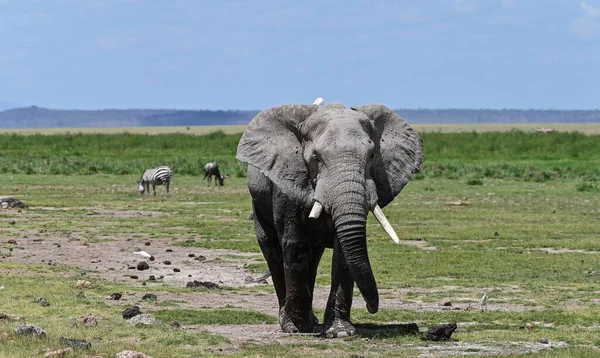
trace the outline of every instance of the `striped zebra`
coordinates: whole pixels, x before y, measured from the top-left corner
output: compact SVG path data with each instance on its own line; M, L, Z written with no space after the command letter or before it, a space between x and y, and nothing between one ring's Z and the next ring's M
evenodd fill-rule
M203 179L204 180L205 178L208 182L208 186L211 186L212 176L215 176L215 185L223 186L224 184L224 180L226 177L221 174L218 165L216 161L208 163L207 163L204 168L205 175Z
M172 176L172 172L170 168L166 166L161 166L156 168L148 169L145 171L138 182L138 189L141 195L147 190L149 194L149 188L151 184L155 197L156 195L155 186L165 184L166 188L167 195L169 195L169 191L170 183Z

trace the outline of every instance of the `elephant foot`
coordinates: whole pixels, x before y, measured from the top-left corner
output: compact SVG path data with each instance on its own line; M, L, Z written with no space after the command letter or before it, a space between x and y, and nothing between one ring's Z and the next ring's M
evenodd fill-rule
M282 309L280 313L279 321L282 331L286 333L312 333L316 324L319 322L315 315L311 312L310 316L305 319L300 318L294 319Z
M323 330L323 336L326 338L341 338L354 335L356 334L356 330L352 324L348 321L345 321L338 318L334 320L331 324L326 324Z

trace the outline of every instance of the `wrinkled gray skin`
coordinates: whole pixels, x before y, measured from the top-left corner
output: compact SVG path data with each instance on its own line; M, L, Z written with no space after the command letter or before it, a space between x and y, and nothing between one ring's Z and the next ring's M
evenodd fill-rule
M367 252L366 227L367 214L378 204L383 208L403 189L412 174L418 170L423 160L421 138L393 111L382 105L368 105L346 109L341 103L332 103L326 106L308 105L284 105L268 109L258 114L249 125L238 144L237 159L248 163L248 184L252 199L257 239L270 270L280 306L279 320L283 332L312 332L317 321L312 310L312 298L318 264L326 246L333 249L332 284L324 318L323 333L325 337L339 337L356 334L349 318L355 281L371 313L377 312L379 304L378 292ZM318 219L308 219L309 213L315 200L323 205L324 211Z

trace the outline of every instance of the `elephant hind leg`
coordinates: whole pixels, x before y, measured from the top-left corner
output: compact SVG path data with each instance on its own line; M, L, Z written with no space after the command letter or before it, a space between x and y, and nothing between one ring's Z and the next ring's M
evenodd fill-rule
M270 222L260 213L256 209L253 204L254 221L257 240L268 266L276 292L278 298L280 311L285 304L286 288L281 246L278 239L276 230Z

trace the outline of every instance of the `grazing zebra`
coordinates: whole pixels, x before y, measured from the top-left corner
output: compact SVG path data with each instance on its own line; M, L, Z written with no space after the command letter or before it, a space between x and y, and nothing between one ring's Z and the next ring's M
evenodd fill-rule
M208 186L211 186L212 176L215 176L215 185L224 186L223 181L224 183L225 176L221 175L218 165L216 161L208 163L207 163L204 168L205 175L203 179L207 179L208 183Z
M148 169L144 172L142 176L138 182L138 189L141 195L147 190L149 194L149 187L151 184L155 197L156 195L155 186L165 184L166 188L167 195L169 195L169 191L170 183L172 176L172 172L170 168L166 166L161 166L156 168Z

